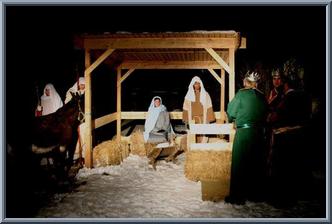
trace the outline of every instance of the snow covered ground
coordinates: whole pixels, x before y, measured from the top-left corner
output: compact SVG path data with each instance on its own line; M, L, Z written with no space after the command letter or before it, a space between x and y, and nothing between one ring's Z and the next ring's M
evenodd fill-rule
M54 195L52 201L48 206L41 209L36 217L41 218L154 218L167 219L178 218L263 218L293 218L310 217L314 216L319 206L316 202L299 201L296 206L286 209L277 209L270 205L265 203L254 203L248 202L244 205L233 205L222 202L205 202L201 200L201 189L200 182L195 182L187 180L184 176L184 163L185 155L181 154L175 164L162 161L158 161L156 172L148 164L147 158L131 155L119 166L113 166L90 169L85 168L80 170L76 177L78 183L82 183L73 192Z

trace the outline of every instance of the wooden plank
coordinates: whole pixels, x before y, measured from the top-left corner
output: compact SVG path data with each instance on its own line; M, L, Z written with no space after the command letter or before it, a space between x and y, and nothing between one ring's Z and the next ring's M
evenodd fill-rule
M222 67L220 64L213 60L214 61L125 61L121 64L121 68L124 69L206 69L210 68L211 69L219 69Z
M205 48L208 53L218 62L221 66L222 67L229 73L230 73L230 68L228 64L219 56L221 55L219 55L211 48Z
M91 110L91 73L87 72L86 71L84 75L85 77L85 119L86 126L85 124L86 130L86 135L84 136L85 140L86 147L85 156L85 166L88 168L92 168L93 166L92 141L92 131ZM85 68L88 68L90 65L90 51L86 49L85 54Z
M87 68L86 67L86 72L89 73L90 73L97 67L110 55L111 55L114 50L115 49L109 49L107 50L92 64Z
M212 75L212 77L213 75L215 79L222 85L222 80L221 79L216 72L212 69L208 69L209 71Z
M121 139L121 69L118 68L117 71L117 126L116 137L117 141L120 141Z
M122 76L121 80L121 84L132 72L136 69L129 69L124 76Z
M132 112L126 111L122 111L121 114L121 119L146 119L147 113L147 111L143 111L137 112L139 111ZM180 120L182 119L182 111L175 111L173 112L169 112L170 114L171 119ZM220 119L220 112L215 112L215 115L216 119Z
M147 114L147 110L146 112L123 112L122 110L121 115L121 119L146 119Z
M194 134L188 133L187 136L187 149L191 150L190 149L190 147L191 145L196 143L196 135ZM189 125L191 125L195 124L195 121L193 120L189 120Z
M92 121L94 122L92 122L94 125L94 129L96 129L107 124L117 120L117 112L111 114L109 114L98 118Z
M237 44L237 37L211 37L207 38L197 37L175 37L177 38L172 37L166 38L168 37L140 38L110 38L96 37L94 38L88 38L84 39L84 48L87 49L131 49L154 48L215 48L219 49L222 48L235 48Z
M226 142L222 142L220 143L194 143L190 144L190 151L232 151L232 143Z
M232 133L233 125L232 123L227 123L229 124L190 124L189 130L191 134L230 134Z
M234 98L235 94L235 50L234 48L230 48L229 51L229 63L230 67L229 78L229 101L230 101Z

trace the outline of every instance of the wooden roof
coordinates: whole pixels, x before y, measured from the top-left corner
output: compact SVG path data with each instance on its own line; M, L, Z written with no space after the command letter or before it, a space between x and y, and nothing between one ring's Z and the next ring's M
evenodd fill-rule
M76 41L76 47L90 50L93 58L97 58L104 53L106 49L114 49L114 52L107 58L106 62L114 66L121 65L123 69L138 68L146 68L159 69L160 65L164 68L209 68L214 68L216 69L221 67L205 49L209 48L213 49L226 63L228 60L228 48L238 49L246 47L246 39L237 32L233 31L193 31L191 32L175 32L153 33L131 33L125 32L97 34L98 35L81 35Z

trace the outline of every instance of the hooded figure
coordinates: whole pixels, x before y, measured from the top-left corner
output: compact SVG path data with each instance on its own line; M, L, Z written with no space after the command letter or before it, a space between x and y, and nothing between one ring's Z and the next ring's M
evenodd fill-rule
M70 92L74 93L78 93L77 92L81 95L85 93L85 81L84 77L80 77L78 81L69 89L68 90L66 93L65 104L66 104L71 100L72 96L70 93Z
M42 116L50 114L55 112L64 105L61 99L61 98L55 89L53 85L53 84L50 83L46 85L44 89L43 94L41 97Z
M188 87L188 89L183 105L183 121L188 124L190 120L195 120L195 123L201 123L206 124L215 121L215 117L210 96L206 91L203 84L202 80L196 75L191 81ZM206 142L207 138L202 139L199 135L196 142Z
M168 141L169 138L172 131L169 114L167 111L166 107L162 104L162 100L160 96L155 96L152 100L148 109L148 112L144 127L144 134L143 132L145 142L155 143L159 143Z

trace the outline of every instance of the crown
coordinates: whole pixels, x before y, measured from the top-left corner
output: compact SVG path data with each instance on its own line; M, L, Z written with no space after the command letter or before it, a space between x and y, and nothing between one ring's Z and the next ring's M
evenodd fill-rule
M259 74L255 72L249 73L251 72L247 72L245 76L246 79L252 82L257 82L260 78Z

